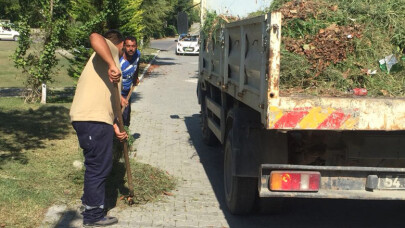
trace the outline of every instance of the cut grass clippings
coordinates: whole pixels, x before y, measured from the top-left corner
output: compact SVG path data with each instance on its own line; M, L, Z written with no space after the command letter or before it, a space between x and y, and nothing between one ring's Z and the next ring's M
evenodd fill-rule
M70 103L49 104L44 105L36 104L24 104L22 98L0 98L0 226L11 227L38 227L41 223L48 208L55 204L64 204L75 207L82 193L84 171L74 168L73 162L77 160L83 161L82 152L78 145L77 137L70 123L69 116ZM158 199L166 192L170 192L175 187L175 180L164 171L132 160L131 162L135 191L135 204L141 204ZM108 189L107 193L112 198L110 208L116 204L122 194L127 194L128 190L126 186L125 169L123 162L116 162L113 167L113 171L107 184ZM116 206L125 206L123 202Z
M365 1L361 0L306 0L300 1L274 0L269 11L281 11L283 15L280 84L280 93L286 95L293 93L303 93L315 95L322 95L343 96L350 90L354 88L367 88L369 96L405 97L405 61L400 59L405 55L405 0L380 1L376 0ZM378 61L393 53L399 61L393 68L389 74L380 69ZM369 73L376 70L376 74Z
M261 10L250 14L249 17L262 15L268 12L280 11L283 15L282 24L282 39L280 73L280 95L287 96L294 94L303 94L329 96L351 96L354 88L366 88L370 97L405 97L405 0L382 1L378 0L274 0L268 10ZM203 37L208 38L203 48L208 48L210 42L215 42L221 25L227 22L222 15L218 15L214 12L209 12L202 30ZM393 54L398 61L388 73L378 61Z
M150 165L135 161L136 160L130 160L134 192L133 201L134 205L141 205L153 201L160 200L162 196L172 191L175 187L177 182L175 178L166 172L158 168L153 167ZM109 209L117 206L122 208L128 205L125 197L128 196L129 192L126 174L125 163L122 161L115 160L111 174L106 183L107 189L107 203L106 207Z

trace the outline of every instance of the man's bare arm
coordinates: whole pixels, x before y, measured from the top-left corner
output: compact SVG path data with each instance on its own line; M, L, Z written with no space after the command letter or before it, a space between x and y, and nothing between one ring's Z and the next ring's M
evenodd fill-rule
M97 33L92 33L89 38L90 39L90 43L95 52L107 63L109 68L108 70L108 74L111 82L115 82L116 83L120 81L121 73L120 71L115 64L114 60L108 45L104 37Z

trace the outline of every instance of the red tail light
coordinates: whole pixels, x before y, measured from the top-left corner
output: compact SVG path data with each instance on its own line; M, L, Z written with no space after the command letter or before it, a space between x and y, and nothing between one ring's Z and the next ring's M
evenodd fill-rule
M275 191L319 191L320 176L320 172L304 171L272 171L270 174L269 186L270 190Z

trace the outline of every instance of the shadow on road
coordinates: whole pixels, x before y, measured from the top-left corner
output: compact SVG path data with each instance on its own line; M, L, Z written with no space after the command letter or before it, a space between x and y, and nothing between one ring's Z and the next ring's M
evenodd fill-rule
M172 61L168 61L171 60L175 60L172 58L161 58L157 56L155 59L154 63L152 63L159 66L168 65L176 65L179 64Z
M63 212L60 217L61 217L57 224L56 223L54 227L59 228L72 228L77 227L77 225L73 223L77 220L82 220L82 217L79 211L70 209ZM81 224L81 221L80 222Z
M133 92L130 99L132 100L129 102L134 103L135 103L141 100L142 98L142 97L141 93L137 92Z
M174 60L176 59L172 58L169 58L157 57L156 59L161 61Z
M190 137L190 142L195 148L205 169L206 174L210 181L217 199L230 227L235 228L268 227L371 227L404 227L404 223L402 217L405 210L405 203L396 201L365 201L343 200L300 199L289 199L285 201L285 207L283 211L277 214L256 213L246 216L237 216L230 214L227 210L226 203L224 198L223 173L223 154L220 147L211 147L207 146L202 142L200 126L200 114L196 114L184 118ZM270 211L271 205L264 202L264 211Z

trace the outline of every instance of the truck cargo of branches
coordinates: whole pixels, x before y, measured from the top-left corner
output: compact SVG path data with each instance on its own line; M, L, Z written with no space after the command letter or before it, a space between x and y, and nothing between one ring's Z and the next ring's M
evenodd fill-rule
M201 106L202 130L204 142L209 145L221 144L224 152L224 189L226 202L230 211L235 214L249 214L257 201L265 197L269 198L271 207L277 208L284 198L325 198L363 200L405 200L405 98L359 96L349 95L340 97L311 95L300 93L285 93L280 90L280 73L281 13L272 13L261 16L225 24L213 34L202 34L199 61L199 78L197 90L198 100Z

